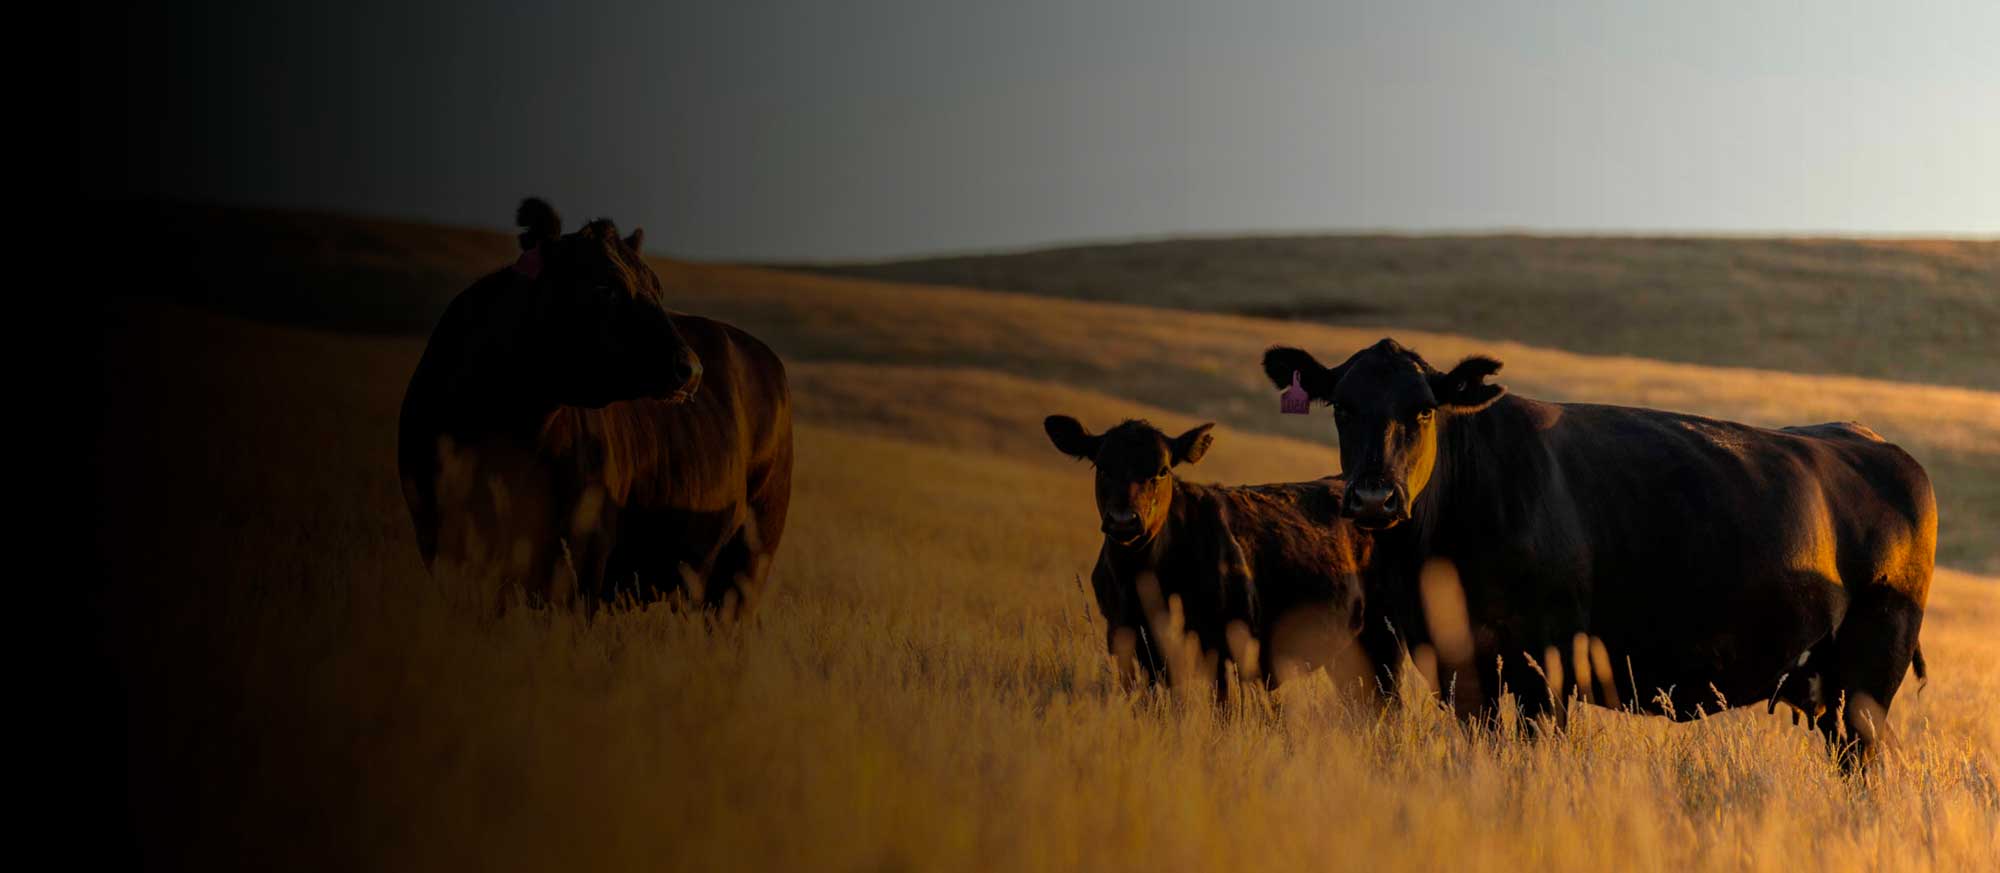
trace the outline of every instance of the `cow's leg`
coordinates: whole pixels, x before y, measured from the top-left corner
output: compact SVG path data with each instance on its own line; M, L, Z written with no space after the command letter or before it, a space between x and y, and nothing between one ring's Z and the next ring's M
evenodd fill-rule
M576 583L574 596L583 607L592 612L602 603L608 603L611 598L607 573L609 556L612 550L607 537L598 536L587 539L573 548L570 560Z
M1229 705L1229 686L1230 674L1235 666L1227 656L1227 645L1217 650L1213 679L1214 683L1215 702L1218 707L1226 710Z
M726 516L719 520L723 531L718 545L699 562L683 562L691 576L690 594L697 583L701 588L699 599L704 607L727 621L746 616L767 594L772 556L782 535L789 508L792 463L790 442L787 436L777 456L761 467L752 470L746 481L743 498L738 502L733 521ZM706 572L695 571L696 567L707 567Z
M602 600L645 605L664 599L678 605L684 599L699 602L705 597L706 584L705 569L710 566L715 547L700 545L719 539L706 516L669 511L620 508L616 511L600 588Z
M1516 695L1523 700L1523 715L1536 717L1547 715L1556 732L1566 731L1572 704L1582 702L1586 697L1579 694L1578 682L1582 675L1574 666L1575 642L1583 635L1575 631L1565 632L1552 625L1545 632L1545 638L1550 641L1568 639L1569 644L1561 645L1550 642L1543 644L1538 658L1533 652L1522 652L1522 661L1533 676L1529 683L1516 688ZM1542 723L1537 721L1537 730L1542 729Z
M621 545L609 549L605 560L599 598L608 604L624 601L641 604L652 601L658 594L650 588L652 580L643 578L640 563L633 548Z
M788 441L780 454L764 468L755 472L746 484L746 496L747 516L755 526L756 540L760 551L767 556L775 553L781 541L789 513L793 461L790 446Z
M611 575L611 556L616 552L618 515L617 508L601 498L601 491L591 490L570 499L557 517L568 521L568 534L563 540L565 566L562 571L570 575L574 583L573 589L564 591L565 585L556 589L559 598L565 595L578 601L585 609L593 611L601 604L607 604L615 598L614 588L616 581Z
M748 614L762 594L769 562L756 533L754 522L746 522L735 529L724 543L711 563L704 590L704 605L726 620L732 620Z
M1549 729L1560 731L1567 727L1568 698L1572 690L1572 671L1564 665L1579 630L1588 626L1588 617L1575 591L1585 586L1580 572L1553 574L1545 578L1529 580L1528 591L1533 591L1535 619L1529 619L1510 640L1517 644L1504 649L1498 677L1513 695L1527 735L1533 739Z
M1542 684L1536 673L1525 667L1521 656L1517 654L1511 657L1489 657L1483 652L1476 656L1476 665L1466 673L1446 672L1446 667L1440 666L1440 679L1446 686L1439 690L1449 697L1458 716L1465 722L1496 730L1503 726L1502 717L1506 695L1512 694L1516 710L1523 722L1537 718L1547 711Z
M1544 664L1543 654L1553 649L1540 641L1553 635L1538 628L1532 633L1497 632L1480 645L1473 664L1478 704L1475 712L1467 712L1461 705L1460 716L1476 716L1477 720L1496 729L1502 726L1500 719L1504 697L1511 694L1521 722L1517 727L1534 734L1544 716L1555 717L1558 728L1567 722L1561 704L1565 673L1558 664L1552 674ZM1461 700L1467 699L1461 689L1456 695Z
M1586 588L1586 583L1574 580L1566 584L1552 585L1544 595L1544 615L1549 616L1541 625L1540 647L1524 652L1523 656L1540 682L1539 688L1523 689L1532 698L1536 690L1540 691L1540 703L1551 717L1556 731L1566 731L1571 707L1588 699L1588 688L1579 694L1578 682L1588 682L1576 664L1577 642L1588 639L1583 632L1591 623L1585 600L1575 593Z
M1505 682L1505 690L1512 694L1524 729L1530 738L1539 736L1543 717L1548 716L1554 719L1558 730L1566 724L1566 714L1560 703L1562 678L1560 673L1546 678L1537 660L1525 651L1505 660L1501 667L1500 678ZM1498 700L1491 701L1497 710ZM1551 679L1556 685L1551 688Z
M1821 716L1818 723L1822 734L1839 747L1842 768L1851 771L1867 763L1874 756L1886 730L1889 707L1912 661L1922 617L1922 608L1895 587L1879 581L1863 589L1850 604L1836 634L1835 659L1830 671L1840 694L1839 705ZM1838 737L1840 729L1845 728L1845 742Z

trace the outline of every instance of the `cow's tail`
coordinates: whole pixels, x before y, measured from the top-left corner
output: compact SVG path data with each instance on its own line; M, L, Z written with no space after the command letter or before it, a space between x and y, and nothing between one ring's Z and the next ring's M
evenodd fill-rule
M1918 681L1918 689L1920 693L1927 684L1928 679L1926 661L1919 642L1914 648L1911 666Z

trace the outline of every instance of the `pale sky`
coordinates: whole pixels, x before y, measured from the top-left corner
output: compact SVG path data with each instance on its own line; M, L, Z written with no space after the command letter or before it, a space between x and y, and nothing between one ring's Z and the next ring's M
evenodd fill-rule
M2000 235L2000 2L1675 2L1237 3L896 0L671 3L491 4L368 1L278 12L247 2L187 13L145 7L93 10L82 34L83 183L92 194L141 193L503 227L520 195L546 195L573 221L599 214L648 229L649 248L689 257L778 259L881 257L1165 235L1359 230Z

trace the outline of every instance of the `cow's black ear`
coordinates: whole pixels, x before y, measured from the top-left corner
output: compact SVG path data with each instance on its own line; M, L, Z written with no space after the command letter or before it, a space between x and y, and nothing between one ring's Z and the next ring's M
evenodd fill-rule
M1263 360L1264 372L1274 386L1282 390L1291 386L1294 372L1298 374L1301 386L1312 399L1330 403L1340 375L1339 368L1330 369L1323 366L1310 354L1298 348L1274 346L1266 350Z
M561 234L561 220L559 214L547 201L534 197L523 200L517 209L515 219L517 225L524 230L517 238L523 251L533 249L539 244L557 239Z
M1209 432L1215 425L1211 421L1191 429L1173 440L1171 446L1173 464L1191 464L1199 462L1212 445L1215 437Z
M1465 359L1448 372L1431 376L1430 381L1433 394L1440 406L1455 412L1476 412L1492 404L1507 392L1503 385L1486 384L1483 380L1497 373L1503 365L1499 360L1484 356L1473 356Z
M1044 420L1044 428L1052 443L1058 450L1073 457L1085 460L1094 460L1101 445L1102 436L1090 434L1078 420L1065 415L1051 415Z
M641 253L644 237L644 232L643 227L636 227L625 241L626 245L635 253Z

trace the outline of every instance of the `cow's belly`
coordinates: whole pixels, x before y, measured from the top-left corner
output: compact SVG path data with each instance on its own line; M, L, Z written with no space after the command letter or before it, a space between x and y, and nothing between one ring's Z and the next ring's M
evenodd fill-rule
M1605 703L1604 682L1615 688L1617 703L1687 717L1729 706L1747 705L1769 697L1779 676L1809 647L1831 631L1845 609L1846 596L1832 568L1794 559L1809 552L1794 549L1738 550L1725 561L1682 543L1672 549L1627 554L1596 552L1588 565L1579 566L1539 559L1529 547L1499 551L1458 563L1479 664L1545 662L1552 650L1562 664L1566 686L1589 682L1591 698ZM1540 672L1509 670L1508 685L1538 687Z
M1775 551L1769 560L1753 562L1733 571L1704 567L1661 567L1648 574L1635 570L1596 580L1587 632L1604 645L1616 672L1622 700L1638 702L1651 711L1673 710L1682 717L1693 716L1697 704L1710 713L1723 704L1742 705L1765 699L1775 687L1778 678L1811 645L1832 631L1844 610L1846 598L1837 575L1820 568L1796 565ZM1707 581L1695 582L1679 571L1707 574Z

